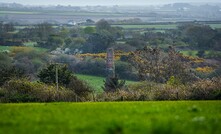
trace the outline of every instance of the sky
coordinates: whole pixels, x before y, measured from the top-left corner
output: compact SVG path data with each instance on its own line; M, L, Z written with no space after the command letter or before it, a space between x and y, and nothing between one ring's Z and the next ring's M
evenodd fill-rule
M221 1L219 0L0 0L0 3L19 3L25 5L62 5L82 6L91 5L148 5L165 4L179 2L183 3L185 2L196 3L200 2L198 3L221 3Z

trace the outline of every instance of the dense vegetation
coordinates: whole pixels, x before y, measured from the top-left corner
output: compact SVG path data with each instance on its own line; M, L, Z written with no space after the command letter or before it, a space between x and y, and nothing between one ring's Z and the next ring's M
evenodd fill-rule
M159 29L151 28L126 28L119 25L111 25L109 21L103 19L93 24L82 26L57 26L47 23L43 23L34 25L19 27L12 23L0 22L0 44L2 48L0 54L0 76L0 93L2 102L53 101L74 101L68 97L75 95L80 101L93 100L104 101L109 100L113 101L118 100L158 100L203 99L220 99L221 92L220 89L220 69L221 61L220 52L221 30L212 28L208 25L195 22L183 23L178 23L176 28ZM99 93L85 82L77 78L74 73L106 77L107 76L106 65L106 50L111 47L115 49L115 71L117 77L109 78L102 82L104 93ZM55 91L55 96L64 90L64 99L54 99L42 100L38 97L42 95L36 91L43 85L46 87L50 85L53 87L46 89ZM147 82L126 86L124 81L119 82L119 79L124 79L137 81L142 80ZM208 83L200 85L201 82ZM23 81L26 85L22 86ZM142 85L144 88L139 89ZM13 98L6 98L9 96Z

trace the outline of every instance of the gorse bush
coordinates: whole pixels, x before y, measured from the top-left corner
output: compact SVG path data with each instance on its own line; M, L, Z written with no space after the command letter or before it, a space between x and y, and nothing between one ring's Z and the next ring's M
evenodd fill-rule
M75 101L76 99L76 95L74 92L74 91L66 89L67 88L60 87L59 90L56 90L56 87L52 85L47 85L43 83L35 82L29 82L29 81L25 79L15 80L17 79L13 79L4 84L4 85L0 90L0 101L3 102L44 102L63 101Z

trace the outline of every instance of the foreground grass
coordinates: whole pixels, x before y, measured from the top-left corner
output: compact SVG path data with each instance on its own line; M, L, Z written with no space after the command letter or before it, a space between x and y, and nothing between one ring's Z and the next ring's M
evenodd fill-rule
M20 134L24 133L37 134L52 134L81 133L96 134L103 133L101 134L110 133L112 134L117 133L141 133L145 134L149 133L154 134L168 133L177 134L221 134L221 101L215 101L162 101L160 102L129 102L89 103L32 103L10 104L0 104L0 113L1 117L0 122L0 134Z

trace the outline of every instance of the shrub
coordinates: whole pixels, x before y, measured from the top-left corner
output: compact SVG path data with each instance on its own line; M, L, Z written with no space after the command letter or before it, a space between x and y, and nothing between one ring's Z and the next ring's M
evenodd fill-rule
M80 97L82 98L80 99L86 100L90 99L90 97L89 99L90 95L93 91L93 89L84 81L77 79L77 77L75 76L73 76L70 81L70 82L67 87L69 89L72 91L73 91Z
M125 90L119 89L114 92L105 92L101 94L97 95L97 100L100 101L136 101L157 100L220 100L221 98L221 79L220 77L218 78L214 78L210 80L209 79L205 80L199 80L191 84L185 85L180 85L182 84L177 85L165 84L159 84L152 82L145 81L141 82L138 82L134 84L128 85L129 86Z
M142 82L138 82L140 83L133 84L129 86L129 90L137 92L146 99L143 100L185 100L190 92L186 91L186 87L183 85L171 85L155 83L153 82L144 81Z
M63 101L75 101L77 96L76 95L73 91L67 89L62 87L59 88L59 90L56 90L56 87L52 85L47 85L43 83L35 82L29 82L29 81L25 79L15 80L17 79L13 79L4 84L4 85L0 91L0 101L3 102L44 102Z
M43 82L47 84L55 84L56 82L55 73L56 75L56 65L57 67L58 79L59 85L65 86L65 87L74 92L83 99L90 99L88 98L91 92L92 92L92 88L85 82L81 80L77 79L77 77L70 71L68 69L66 65L62 65L50 64L49 66L41 71L38 76L39 76L41 82Z
M101 94L97 95L97 100L100 101L139 101L140 99L140 97L139 93L126 91L127 90L118 90L115 92L105 92Z
M12 64L12 60L7 53L3 52L0 52L0 69L5 68L7 68L11 66Z
M36 78L36 74L41 68L48 60L48 55L47 53L38 51L33 48L29 47L13 47L12 49L11 56L13 56L14 60L14 65L18 68L25 70L24 73L29 76L35 78Z
M114 76L108 76L104 82L104 87L102 87L105 92L114 92L119 89L124 88L125 84L125 80L123 80L119 81L119 77L115 74Z
M189 94L189 93L186 89L186 87L182 85L177 86L165 85L165 84L151 91L153 95L153 100L186 100Z
M187 89L187 87L183 85L175 86L163 84L159 84L152 82L145 81L141 82L138 82L134 84L129 85L125 91L125 89L123 90L121 89L114 92L105 92L97 96L98 101L138 101L157 100L186 100L190 94L190 93Z
M152 88L157 84L148 82L144 81L146 82L140 82L133 84L127 85L129 86L122 88L124 89L118 89L114 92L105 92L97 96L98 101L141 101L152 100L153 97L151 92Z
M221 79L219 76L219 78L207 79L200 80L192 84L190 88L189 87L189 92L191 92L190 97L189 95L189 99L200 100L208 100L221 99Z
M0 86L2 86L5 82L10 80L11 79L16 78L20 78L25 77L24 72L24 70L17 68L13 66L8 67L0 68Z

